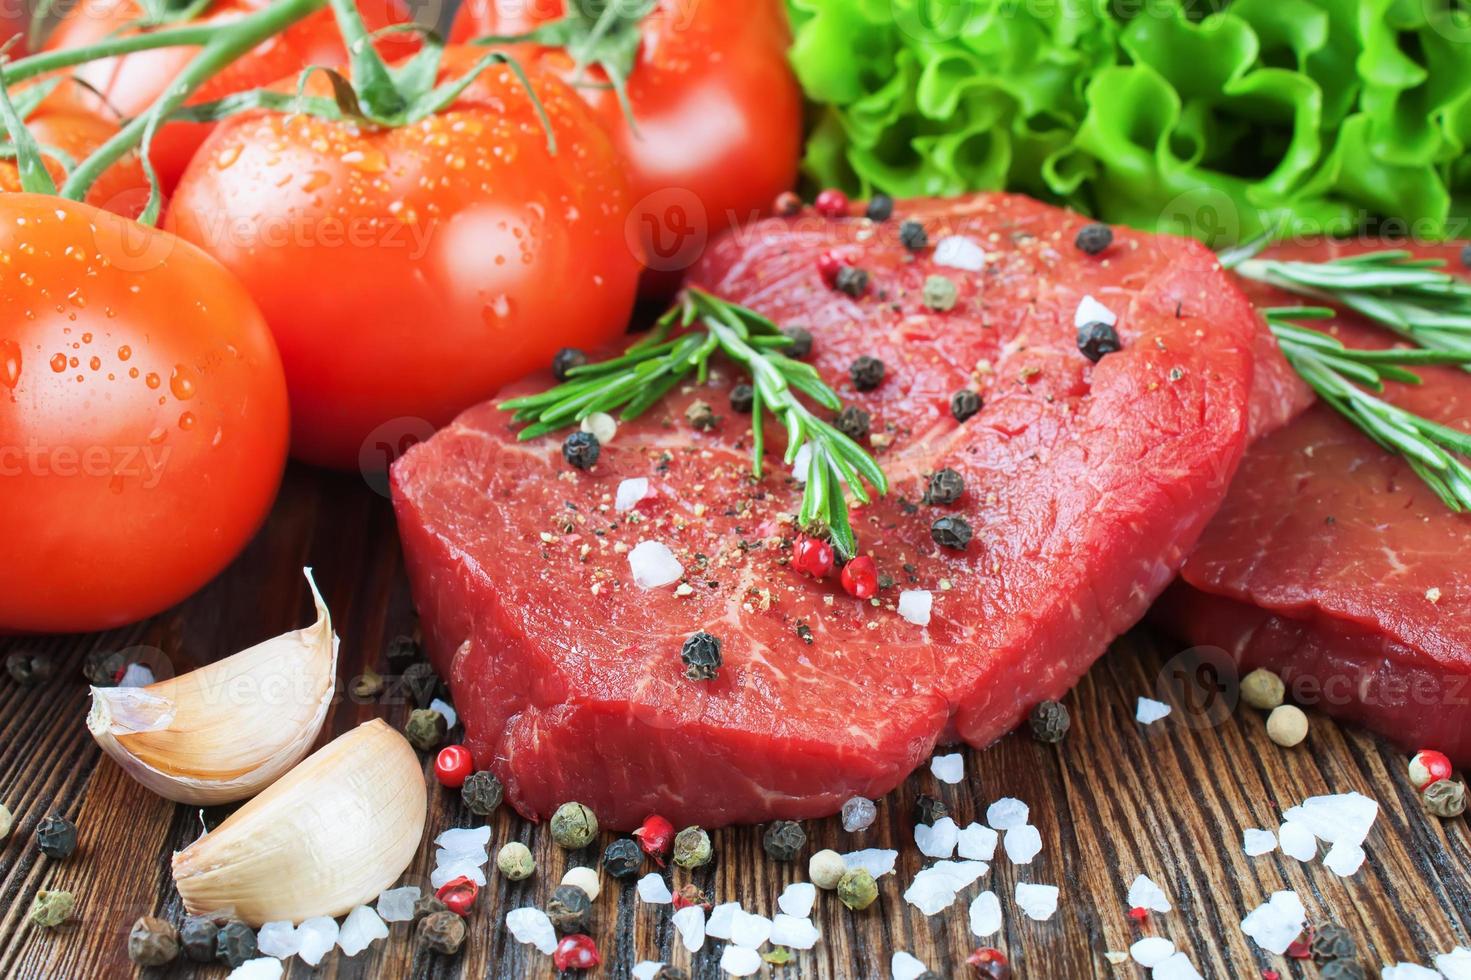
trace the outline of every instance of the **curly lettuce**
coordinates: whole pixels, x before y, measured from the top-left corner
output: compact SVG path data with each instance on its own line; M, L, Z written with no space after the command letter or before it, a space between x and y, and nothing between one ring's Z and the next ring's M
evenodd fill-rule
M791 61L807 94L818 106L803 164L811 181L863 194L942 195L982 189L1016 189L1136 227L1194 235L1219 248L1263 233L1343 233L1392 219L1396 229L1431 238L1462 230L1449 224L1471 193L1471 13L1446 0L1245 0L1203 7L1197 0L832 0L788 0L794 31Z

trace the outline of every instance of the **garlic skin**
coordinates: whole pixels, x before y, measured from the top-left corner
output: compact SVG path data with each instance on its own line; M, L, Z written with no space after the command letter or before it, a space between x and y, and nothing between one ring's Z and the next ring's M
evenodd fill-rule
M330 615L308 568L304 570L319 618L311 626L283 634L192 672L140 688L91 688L92 702L86 725L103 750L138 782L164 798L187 804L210 805L237 801L256 794L296 765L310 750L320 732L335 692L338 640L332 630Z
M418 757L403 736L380 719L371 720L329 743L172 859L175 884L190 914L229 909L254 928L271 921L299 922L318 916L340 916L371 901L394 884L410 864L421 844L427 813L427 789Z

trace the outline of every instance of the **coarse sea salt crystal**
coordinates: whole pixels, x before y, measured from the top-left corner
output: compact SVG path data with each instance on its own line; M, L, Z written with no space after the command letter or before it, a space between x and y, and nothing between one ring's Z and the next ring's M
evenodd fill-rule
M692 953L698 952L704 945L706 934L706 913L701 905L692 905L675 911L670 920L676 929L686 950Z
M917 873L903 897L928 917L953 904L960 890L972 884L990 869L985 863L970 861L939 861L932 866Z
M124 688L136 688L145 687L155 683L155 677L152 671L143 664L134 662L128 665L116 686Z
M627 556L635 584L644 589L658 588L676 582L683 574L684 569L669 547L660 542L641 541L630 550Z
M1287 823L1303 825L1322 841L1333 845L1342 841L1361 845L1367 838L1378 815L1379 807L1377 802L1357 792L1311 797L1299 805L1288 809L1283 815Z
M952 785L960 783L964 777L964 759L962 754L958 752L932 758L930 768L932 773L940 782Z
M616 489L614 507L616 512L624 512L632 509L648 495L649 485L649 480L643 477L623 479Z
M740 903L735 902L716 905L711 911L705 926L705 934L709 937L717 939L727 940L731 939L731 928L738 913L742 912Z
M924 626L930 623L933 604L933 597L931 592L927 590L905 590L900 593L897 609L900 617L913 624Z
M932 258L935 265L967 271L977 272L984 269L987 261L984 249L972 238L960 235L949 235L939 239L936 243Z
M915 980L928 971L927 966L921 961L908 952L895 952L891 959L891 970L892 980Z
M648 904L670 904L673 900L673 896L668 886L661 875L657 873L651 873L639 879L637 886L637 892L641 901Z
M1130 886L1127 899L1130 908L1143 908L1162 913L1171 912L1173 907L1162 888L1146 876L1141 874L1134 879Z
M444 831L434 841L437 846L448 851L461 852L472 850L476 848L485 849L489 844L491 828L487 825L473 828L455 828Z
M412 921L413 917L414 907L421 894L421 889L417 886L407 886L401 888L386 890L381 893L377 901L377 910L380 917L386 922Z
M914 836L917 847L926 857L947 858L951 857L958 842L958 828L952 818L945 817L935 821L932 826L917 822L914 829Z
M864 868L876 879L893 872L898 854L897 850L869 848L847 853L841 855L848 870Z
M1014 864L1029 864L1042 850L1042 841L1039 831L1029 824L1006 830L1003 840L1004 848L1008 858Z
M267 956L246 961L236 968L228 975L227 980L278 980L283 976L284 968L280 960Z
M1346 841L1340 841L1331 847L1323 860L1323 864L1340 877L1347 877L1356 873L1362 865L1366 856L1364 850L1359 844Z
M1048 921L1056 911L1058 905L1059 889L1055 886L1017 882L1015 890L1015 902L1028 918L1038 921Z
M1441 972L1424 967L1417 964L1401 962L1392 966L1387 966L1382 969L1381 974L1382 980L1441 980Z
M1298 823L1287 823L1280 827L1278 836L1283 853L1300 861L1310 861L1317 857L1318 851L1317 839L1305 824Z
M605 445L611 442L617 433L617 422L610 414L602 412L593 412L581 421L579 428L583 432L591 434L597 439L600 445Z
M1163 719L1171 713L1172 709L1168 704L1148 698L1139 697L1136 708L1136 722L1148 725Z
M1471 949L1458 947L1445 954L1440 954L1435 957L1435 967L1449 980L1471 980Z
M1203 980L1202 976L1196 969L1185 952L1176 952L1156 965L1152 972L1152 980Z
M1101 322L1111 326L1117 324L1117 317L1115 313L1105 306L1091 295L1085 295L1076 309L1074 327L1081 327L1093 322Z
M640 961L631 969L631 977L635 980L653 980L664 965L663 961Z
M458 721L458 717L456 712L452 705L442 699L436 698L431 701L429 708L437 712L445 719L446 729L451 729L455 727Z
M545 912L536 907L523 907L508 912L505 919L507 929L518 942L531 945L547 956L555 951L557 944L556 930Z
M1306 924L1306 913L1294 891L1286 890L1276 892L1264 903L1248 914L1241 924L1242 931L1260 947L1276 955L1281 955L1302 932Z
M739 910L732 920L730 928L730 941L736 945L756 949L766 943L770 937L772 929L772 921L767 917L757 914Z
M1169 939L1158 937L1147 937L1136 942L1131 946L1129 952L1134 961L1146 968L1152 969L1175 953L1175 946Z
M296 927L289 921L266 922L259 931L257 941L259 951L268 956L284 960L295 955L300 950Z
M729 975L736 976L747 976L755 973L760 970L763 961L760 955L755 949L736 945L727 945L720 959L720 968Z
M876 821L876 806L873 801L865 797L856 796L846 800L841 809L842 826L846 832L854 832L866 829Z
M1269 830L1248 828L1243 831L1243 844L1246 855L1250 857L1260 856L1276 850L1278 845L1276 834Z
M1021 800L1007 797L997 800L987 808L986 823L994 830L1003 831L1026 825L1029 818L1029 806Z
M972 933L979 938L987 938L999 932L1003 923L1002 912L998 896L988 890L981 893L974 899L969 908L969 925Z
M821 938L820 932L808 918L778 913L772 920L770 939L773 945L784 946L801 950L811 949Z
M321 916L308 919L301 923L297 930L298 956L305 963L314 967L318 965L327 952L336 945L339 928L333 917Z
M809 916L815 902L816 894L816 886L809 882L795 882L787 885L778 899L778 905L783 913L798 918L805 918Z
M389 928L371 907L363 905L352 910L341 925L338 937L338 945L346 956L352 957L366 949L376 940L386 938L389 934Z
M958 832L958 856L964 859L988 861L992 860L999 837L997 831L978 823L972 823Z
M477 886L484 887L487 882L485 870L482 866L485 862L469 857L438 865L431 871L430 880L431 887L437 890L457 878L464 877L474 882Z

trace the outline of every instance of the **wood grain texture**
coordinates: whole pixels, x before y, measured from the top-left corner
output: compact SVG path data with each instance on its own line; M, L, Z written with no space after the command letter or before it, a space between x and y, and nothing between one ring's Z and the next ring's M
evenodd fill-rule
M1317 971L1261 954L1239 931L1240 917L1279 887L1295 888L1313 916L1332 916L1352 929L1371 968L1401 960L1423 963L1471 937L1471 843L1464 820L1442 822L1423 814L1404 774L1404 758L1384 743L1316 716L1308 744L1288 752L1268 742L1261 715L1243 708L1212 727L1185 710L1148 729L1133 722L1135 698L1154 694L1175 647L1142 629L1120 640L1068 698L1074 729L1061 746L1045 746L1017 734L984 752L966 751L966 780L942 787L924 770L879 804L879 822L864 834L845 834L835 819L809 822L809 854L819 848L895 847L901 851L899 874L882 880L879 902L864 914L849 913L829 894L821 894L814 916L824 936L816 948L770 976L823 978L887 978L892 952L910 950L941 976L967 976L964 958L975 945L964 914L973 888L947 912L927 919L900 898L920 863L908 815L914 794L927 791L945 800L960 823L982 818L989 802L1007 794L1027 801L1046 846L1032 866L1015 868L999 853L987 883L1001 897L1007 925L995 940L1024 978L1143 977L1135 965L1111 966L1103 956L1151 933L1172 938L1209 978L1257 977L1269 965L1289 976L1315 976ZM199 835L200 812L164 802L137 787L95 748L83 725L88 700L80 666L88 651L151 647L181 671L312 620L299 568L313 564L342 639L340 692L367 667L380 669L387 641L412 629L413 617L389 504L360 478L293 468L269 522L239 561L196 597L151 621L105 634L0 640L0 651L42 650L57 658L56 676L43 687L23 689L0 677L0 799L16 813L16 830L0 847L0 977L15 978L224 976L224 968L180 964L139 972L126 960L125 931L143 913L183 919L169 873L169 856ZM544 902L568 866L597 863L598 849L563 854L543 831L503 808L492 820L492 848L515 838L533 848L539 873L519 884L494 874L472 919L467 947L454 959L418 951L405 925L395 925L390 940L351 960L333 953L316 972L294 961L289 977L551 977L551 960L510 941L501 923L508 909ZM1363 870L1348 880L1279 855L1246 859L1239 842L1244 827L1276 827L1281 811L1311 794L1365 792L1383 805ZM715 979L721 944L712 940L691 963L670 926L668 907L640 906L630 889L606 879L592 925L606 961L598 975L624 978L639 959L665 960ZM805 862L779 866L762 853L758 830L744 827L715 833L716 862L692 874L675 868L673 885L693 881L718 901L734 899L768 915L785 884L805 878ZM458 799L431 781L429 831L405 882L426 886L437 832L477 822ZM31 838L38 820L55 809L78 821L82 847L69 861L41 857ZM79 901L79 920L49 934L24 921L33 896L44 887L73 890ZM400 725L409 708L391 690L380 702L362 703L340 693L323 739L378 715ZM1141 872L1162 884L1177 908L1140 926L1126 914L1127 884ZM1017 880L1061 885L1061 909L1045 924L1021 918L1010 899Z

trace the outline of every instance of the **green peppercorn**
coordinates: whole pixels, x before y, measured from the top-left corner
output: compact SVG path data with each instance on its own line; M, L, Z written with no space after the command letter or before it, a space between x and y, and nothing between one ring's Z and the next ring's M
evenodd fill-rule
M59 813L54 813L41 820L35 832L36 840L40 850L48 857L59 860L68 858L75 852L77 845L77 829L75 825Z
M605 868L612 877L625 879L637 876L642 867L643 853L637 842L630 838L621 838L611 843L605 850L603 859Z
M1270 670L1259 668L1248 673L1241 683L1241 697L1248 705L1259 710L1270 711L1283 704L1285 694L1285 686L1281 678Z
M1107 249L1112 242L1113 236L1111 228L1107 224L1097 223L1090 223L1082 228L1078 233L1075 239L1075 246L1081 251L1091 256L1095 256Z
M871 417L868 412L856 406L845 406L834 419L834 426L845 435L856 442L860 442L868 438L871 428Z
M936 543L948 549L960 551L967 549L972 537L972 529L964 518L952 515L948 515L939 518L932 523L931 536Z
M186 919L180 931L180 941L185 956L193 962L202 963L212 962L214 958L219 927L209 916L193 916Z
M1323 966L1319 974L1320 980L1368 980L1369 975L1365 969L1357 960L1332 960Z
M519 881L529 877L534 873L536 867L533 855L525 844L513 841L504 845L497 854L497 868L510 880Z
M753 411L754 403L754 390L751 385L742 383L734 386L731 391L729 397L731 410L740 414L749 414Z
M229 966L232 970L238 968L242 963L258 957L259 953L256 934L245 922L237 919L231 919L220 928L216 938L215 958Z
M870 283L869 274L863 269L845 265L838 269L834 279L834 288L850 297L859 298L867 293Z
M1029 724L1035 740L1046 743L1057 743L1063 739L1070 727L1070 715L1066 707L1057 701L1047 700L1036 705L1029 716Z
M422 752L432 751L444 741L447 733L446 719L437 711L425 708L411 711L404 730L407 740L418 750Z
M127 666L127 660L120 651L104 650L94 650L85 656L82 671L84 676L91 685L98 687L115 687Z
M680 831L676 836L673 843L673 860L680 867L691 869L703 866L711 860L713 851L710 836L704 829L698 826L690 826Z
M770 825L763 836L763 846L767 854L775 860L785 862L794 860L799 856L807 841L807 835L800 825L793 821L778 820Z
M699 681L715 679L722 665L722 644L719 638L705 631L697 631L684 641L681 651L681 659L685 666L685 676L691 680Z
M459 952L466 937L467 929L464 918L452 912L442 910L429 915L419 921L416 930L419 942L426 948L435 953L451 956Z
M574 468L587 470L597 463L601 450L601 443L592 433L579 431L569 435L563 443L562 452L565 461Z
M396 675L404 675L412 665L423 661L424 657L422 647L418 640L412 635L400 634L392 638L387 645L385 657L389 672Z
M178 932L170 922L154 917L144 916L136 920L130 931L127 943L129 959L142 966L161 966L176 959L180 951Z
M870 872L865 868L855 868L846 872L838 881L837 892L840 901L851 910L860 911L867 908L876 900L878 891L877 886Z
M554 356L552 364L552 372L555 379L560 382L568 381L569 373L573 368L584 366L589 362L585 353L578 349L569 347L563 347Z
M944 468L931 475L922 500L926 503L936 505L945 505L953 503L961 497L965 488L964 480L958 472L952 469Z
M948 816L949 812L946 804L932 796L922 794L917 796L914 805L913 816L916 823L932 825L937 821Z
M1114 327L1101 321L1091 321L1078 327L1077 336L1077 347L1090 361L1097 363L1106 355L1121 350L1121 344Z
M1442 818L1453 818L1462 814L1466 807L1466 793L1465 784L1458 780L1450 779L1442 779L1430 784L1422 793L1422 804L1432 814Z
M572 850L588 846L597 836L599 829L597 818L591 809L577 802L569 802L561 805L555 812L550 822L551 835L556 843L564 849Z
M56 928L72 917L76 904L74 896L70 892L55 890L41 890L36 896L29 911L29 918L32 923L43 928Z
M570 885L562 885L554 890L545 910L555 928L561 933L578 933L586 931L592 904L589 895L581 888Z
M4 805L0 803L0 843L8 838L13 828L14 822L12 812Z
M699 431L710 431L717 425L718 419L710 405L703 400L697 399L688 406L685 413L686 418L692 427Z
M892 215L894 208L894 201L890 196L877 192L870 200L867 206L865 214L871 220L877 222L888 220Z
M958 291L954 282L946 276L940 275L931 275L926 278L923 286L922 295L924 305L933 310L941 312L949 311L955 306L958 296Z
M34 686L44 682L50 678L54 670L53 660L44 653L24 652L12 653L6 658L5 665L8 673L15 682L22 686Z
M1327 921L1314 925L1310 947L1313 960L1320 966L1329 961L1344 959L1351 960L1356 958L1358 954L1355 942L1347 929L1335 922Z
M876 389L882 382L885 374L885 364L879 359L869 355L863 355L854 360L850 366L849 371L852 382L857 390L865 392Z
M984 406L979 394L968 389L962 389L953 393L950 400L950 412L957 422L964 422L977 413Z
M425 891L421 893L414 903L411 921L418 922L435 914L448 911L447 907L434 893Z
M786 327L781 329L781 333L792 341L790 345L781 349L783 354L789 358L800 359L807 357L811 353L813 346L813 336L806 328L796 327Z
M462 800L468 809L477 815L484 816L491 814L502 804L504 792L502 782L490 771L478 771L467 777L461 789Z
M900 240L904 247L912 252L925 248L928 243L928 237L922 224L918 221L910 219L902 222L899 230Z

